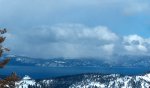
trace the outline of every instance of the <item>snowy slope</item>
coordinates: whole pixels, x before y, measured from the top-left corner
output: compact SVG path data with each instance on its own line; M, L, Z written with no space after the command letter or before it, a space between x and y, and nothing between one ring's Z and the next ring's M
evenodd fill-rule
M30 86L30 88L149 88L150 86L150 74L141 75L137 76L124 76L117 74L103 75L105 74L83 74L79 75L69 76L55 78L47 80L43 80L36 82L26 75L21 81L17 82L16 83L17 88L29 88L29 84Z
M97 77L93 79L92 77L90 78L85 78L85 79L81 81L71 85L69 88L91 88L95 87L102 88L149 88L150 86L150 74L145 74L147 75L139 76L126 76L122 77L119 75L107 75L103 77L100 80L98 76L94 76ZM102 80L104 81L101 81Z
M17 88L28 88L29 85L35 85L36 84L35 80L33 80L28 76L26 74L25 78L24 76L22 80L15 83L16 87Z

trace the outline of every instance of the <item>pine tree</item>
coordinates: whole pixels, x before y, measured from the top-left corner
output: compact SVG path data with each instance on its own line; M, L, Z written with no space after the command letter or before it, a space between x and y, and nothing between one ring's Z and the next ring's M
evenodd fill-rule
M0 88L15 88L15 81L18 81L19 79L19 77L15 74L17 73L12 73L11 75L3 79L0 79ZM2 57L4 52L11 51L7 48L3 47L2 43L5 41L6 37L3 37L3 33L4 35L7 31L5 28L4 29L0 29L0 57ZM10 60L10 58L6 58L0 61L0 67L1 69L4 68L7 63L8 65L8 63Z
M6 51L11 51L7 48L4 48L2 45L3 42L5 41L6 37L1 36L7 32L8 31L4 28L3 30L0 30L0 57L2 57L3 52ZM8 58L4 59L4 60L0 62L0 68L3 68L10 60L11 59Z

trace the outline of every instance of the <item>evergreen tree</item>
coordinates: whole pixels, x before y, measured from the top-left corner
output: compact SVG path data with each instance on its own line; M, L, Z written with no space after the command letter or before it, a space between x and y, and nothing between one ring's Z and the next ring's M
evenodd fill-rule
M0 88L15 88L15 81L18 81L19 79L19 77L15 74L17 73L12 73L11 75L3 79L0 79ZM4 52L7 51L5 52L10 51L8 48L3 47L2 43L5 41L6 37L3 37L3 33L4 35L7 31L5 28L4 29L0 29L0 57L2 57ZM6 63L7 65L10 60L10 58L6 58L0 61L0 67L1 69L5 67Z

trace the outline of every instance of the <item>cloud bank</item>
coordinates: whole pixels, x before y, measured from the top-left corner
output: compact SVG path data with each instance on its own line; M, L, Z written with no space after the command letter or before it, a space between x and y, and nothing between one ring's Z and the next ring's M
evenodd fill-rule
M58 25L45 26L35 27L27 30L23 32L21 31L17 31L18 35L8 33L6 36L7 36L7 40L6 45L12 49L12 52L22 55L24 55L34 57L46 57L44 58L53 57L98 57L109 56L115 54L138 54L136 53L142 54L146 54L149 52L150 46L149 48L150 43L150 39L142 38L141 36L133 34L134 35L120 36L112 31L108 27L104 26L89 27L81 24L56 24Z

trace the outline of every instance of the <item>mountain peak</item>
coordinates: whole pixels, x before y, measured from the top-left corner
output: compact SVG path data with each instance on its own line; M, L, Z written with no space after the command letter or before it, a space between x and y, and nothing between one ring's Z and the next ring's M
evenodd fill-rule
M35 85L36 84L35 80L33 80L27 75L26 75L22 78L23 79L15 83L16 87L17 88L28 88L29 85Z
M25 75L22 80L31 80L31 78L27 75Z

